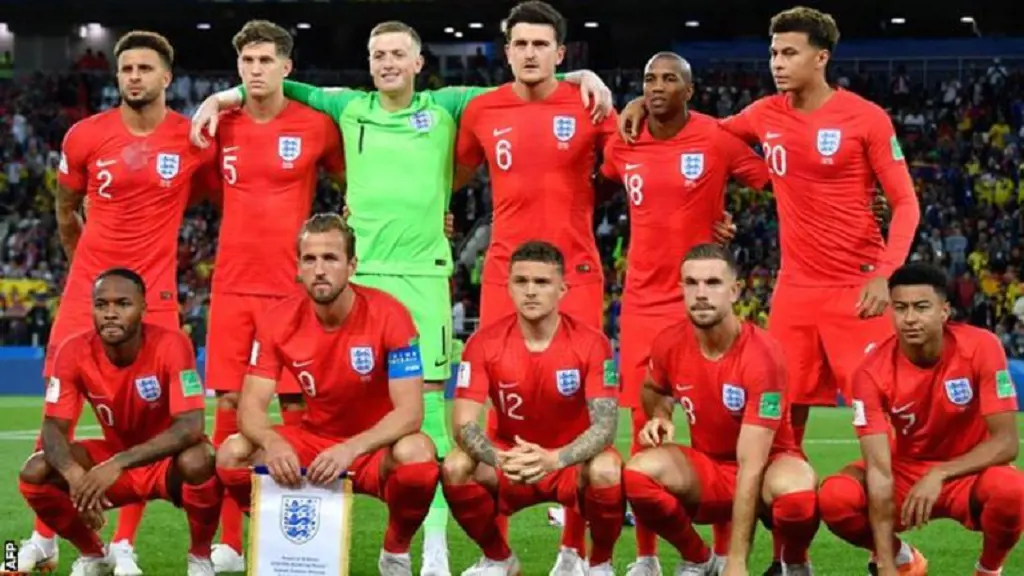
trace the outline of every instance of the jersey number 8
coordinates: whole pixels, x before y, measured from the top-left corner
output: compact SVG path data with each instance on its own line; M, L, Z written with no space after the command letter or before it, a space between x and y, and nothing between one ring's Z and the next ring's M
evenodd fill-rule
M682 408L685 412L687 416L688 421L690 425L694 425L696 418L695 411L695 407L693 402L688 396L684 396L679 398L679 403Z
M626 176L624 184L630 200L635 206L640 206L643 201L643 188L644 182L642 177L638 174L631 174Z
M512 165L512 153L511 142L505 139L497 141L495 148L495 163L502 171L508 171Z

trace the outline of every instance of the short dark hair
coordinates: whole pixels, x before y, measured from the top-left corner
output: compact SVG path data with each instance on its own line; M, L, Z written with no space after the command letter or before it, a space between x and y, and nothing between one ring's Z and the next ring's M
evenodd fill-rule
M532 240L519 245L510 257L510 265L519 262L537 262L555 265L560 274L564 274L565 264L563 253L554 245L544 241Z
M508 16L503 23L503 29L507 41L511 40L511 31L514 26L521 23L530 24L548 25L554 28L557 43L560 45L565 43L567 32L567 26L565 18L552 6L546 2L538 0L527 0L513 7Z
M119 57L124 51L143 48L153 50L158 53L165 66L169 69L173 67L174 57L174 50L167 38L160 34L152 31L133 30L121 36L115 45L114 50L115 59Z
M927 263L915 262L899 267L890 277L888 283L890 290L900 286L930 286L934 289L941 299L945 300L948 296L949 279L945 271L938 267Z
M394 20L379 23L374 26L369 35L370 40L377 36L389 33L403 33L409 35L413 42L417 51L421 50L422 46L422 41L420 36L413 27L403 22Z
M301 255L300 247L302 239L308 234L313 234L326 233L332 231L339 231L345 240L345 248L346 256L350 261L355 257L356 241L354 232L347 224L344 218L340 215L336 213L331 212L329 213L318 213L309 218L303 225L298 235L296 244L297 252Z
M286 29L275 23L265 20L249 20L239 32L234 35L232 42L236 52L240 53L245 46L256 43L274 43L277 55L284 58L290 58L294 47L294 40L292 36Z
M104 271L97 276L94 282L94 287L98 286L101 281L113 277L125 279L134 284L142 297L145 298L146 292L146 287L145 282L141 275L130 269L122 267L115 267Z
M835 20L831 15L815 9L803 6L798 6L776 14L771 20L769 31L770 35L794 32L807 34L809 43L816 48L834 51L840 37L839 30Z
M712 243L705 243L694 246L686 255L683 262L702 260L720 260L726 263L727 267L733 275L738 277L739 273L739 268L734 256L728 248L718 244Z

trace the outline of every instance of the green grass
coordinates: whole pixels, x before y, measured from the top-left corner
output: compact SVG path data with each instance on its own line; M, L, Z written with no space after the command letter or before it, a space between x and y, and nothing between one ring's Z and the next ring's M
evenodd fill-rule
M21 539L31 534L33 518L17 490L16 475L19 467L32 450L40 415L41 398L0 397L0 472L9 480L0 487L0 514L3 539ZM154 502L147 508L136 545L141 565L148 576L180 575L184 571L188 534L183 513L164 502ZM942 520L907 535L908 540L919 547L930 560L930 573L938 575L971 574L980 548L980 534L967 532L954 522ZM813 412L806 445L808 455L820 476L833 473L858 456L858 448L850 427L848 410L820 409ZM544 506L538 506L514 516L511 526L512 546L522 561L523 573L530 576L547 574L557 552L559 531L548 526ZM358 576L374 574L387 511L382 504L368 498L356 497L351 574ZM843 576L865 574L866 553L843 543L822 526L813 545L811 556L818 574ZM456 575L478 558L479 551L452 520L449 525L452 569ZM626 528L616 549L615 567L622 574L635 554L635 542L632 528ZM752 565L757 575L770 560L771 546L768 534L759 529ZM1024 556L1018 547L1010 557L1004 574L1024 573ZM62 542L60 574L67 574L77 554L66 542ZM660 549L663 566L669 574L679 558L676 552L662 542ZM80 428L82 436L95 436L99 432L90 410L86 412ZM628 448L628 420L624 411L618 441L620 451ZM412 552L418 571L419 543L417 538ZM109 536L113 523L112 517L104 534ZM709 533L703 526L700 531L710 541Z

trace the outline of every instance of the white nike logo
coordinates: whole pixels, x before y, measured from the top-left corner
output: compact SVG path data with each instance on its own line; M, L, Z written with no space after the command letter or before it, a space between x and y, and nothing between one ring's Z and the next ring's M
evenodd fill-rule
M311 360L307 361L301 362L294 362L292 363L293 367L298 368L300 368L311 364L314 362Z
M679 392L684 392L693 388L695 387L693 385L685 386L681 385L677 385L675 389Z
M503 135L512 131L512 128L505 128L501 129L494 129L493 132L493 136L496 137Z
M87 391L86 394L89 399L104 399L107 397L102 395L97 395Z
M912 401L898 408L894 408L892 411L893 414L899 414L905 412L916 403Z
M240 148L240 146L229 146L231 147L226 147L222 148L222 152L231 152L236 150Z
M116 164L116 160L97 160L95 165L99 168L103 168L111 165Z
M767 132L765 138L767 140L777 138L781 136L781 134L773 132Z
M514 388L514 387L518 386L518 382L507 383L503 382L499 382L498 387L502 389Z
M626 170L632 170L641 167L642 165L641 163L633 164L628 163L624 166Z

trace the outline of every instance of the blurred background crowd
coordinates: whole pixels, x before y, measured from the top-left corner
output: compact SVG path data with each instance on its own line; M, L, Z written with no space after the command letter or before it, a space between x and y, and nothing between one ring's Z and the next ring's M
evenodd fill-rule
M896 66L883 71L835 68L831 73L836 83L882 104L892 116L912 170L923 213L911 260L939 263L951 273L950 295L958 317L998 333L1011 357L1024 357L1024 221L1021 207L1024 203L1024 72L995 58L985 66L970 66L953 73L925 75ZM0 345L44 345L68 267L56 234L53 201L61 140L68 127L83 116L118 105L118 95L107 56L89 50L66 73L29 75L15 82L0 69ZM745 288L737 307L742 316L764 324L771 305L771 293L779 265L778 224L772 195L734 186L728 189L728 206L739 228L733 247L743 268ZM452 241L458 263L452 282L454 330L463 336L473 331L478 301L481 259L489 234L490 190L485 172L451 203L457 231ZM178 271L180 314L198 348L204 344L219 215L211 205L191 208L181 229ZM699 70L693 108L717 116L727 116L773 90L762 63ZM595 210L594 223L607 277L606 328L615 339L629 243L627 206L622 196ZM440 72L436 56L429 55L420 85L428 89L454 83L493 84L509 80L504 63L479 52ZM167 94L170 107L189 115L206 95L234 84L231 74L202 74L179 69ZM638 70L601 71L621 105L641 92ZM340 210L344 192L325 179L320 182L315 210ZM340 82L365 86L366 77L343 78L311 72L296 77L324 85ZM575 50L569 57L569 68L588 65L585 51Z

